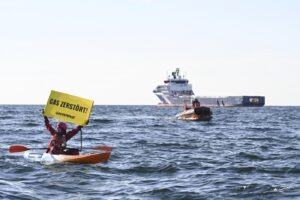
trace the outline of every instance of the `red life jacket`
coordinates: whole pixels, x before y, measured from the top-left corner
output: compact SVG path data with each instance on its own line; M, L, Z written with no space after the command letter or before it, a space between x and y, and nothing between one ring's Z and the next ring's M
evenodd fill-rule
M58 149L62 150L66 148L67 146L66 140L66 136L65 134L61 134L55 133L57 134L53 135L48 146L48 148L55 147L53 148Z
M77 126L77 127L70 131L65 134L60 134L51 126L47 117L45 117L45 125L46 127L49 131L51 135L51 139L49 144L48 146L47 153L56 154L63 154L67 153L63 150L65 150L67 146L66 142L79 132L81 130L81 126ZM77 153L78 155L78 152Z

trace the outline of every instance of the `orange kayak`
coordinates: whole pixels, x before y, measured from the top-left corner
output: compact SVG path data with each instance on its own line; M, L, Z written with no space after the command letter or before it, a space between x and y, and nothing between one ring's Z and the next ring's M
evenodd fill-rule
M55 159L60 162L65 162L81 164L94 164L102 162L106 162L109 158L111 154L111 152L105 152L101 153L97 153L81 155L54 155Z
M208 121L212 119L212 113L210 109L211 108L205 107L198 107L196 108L187 110L180 113L176 115L176 119L191 121Z
M94 164L108 161L109 158L111 154L111 152L107 152L95 153L79 155L59 155L44 153L35 153L28 151L27 150L24 154L24 158L29 161L41 162L46 163L65 163L84 164Z

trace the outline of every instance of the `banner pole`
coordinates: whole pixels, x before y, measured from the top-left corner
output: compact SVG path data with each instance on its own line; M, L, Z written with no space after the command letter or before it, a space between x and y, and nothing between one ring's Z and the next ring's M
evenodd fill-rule
M82 151L82 147L83 149L82 144L82 130L80 128L81 136L80 135L81 143L81 147L80 151Z

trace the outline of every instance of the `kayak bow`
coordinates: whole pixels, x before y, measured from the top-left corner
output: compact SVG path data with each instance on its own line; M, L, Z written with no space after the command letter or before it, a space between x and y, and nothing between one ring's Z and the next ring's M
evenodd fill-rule
M110 158L111 152L93 153L89 154L77 155L60 155L44 153L35 153L28 151L27 150L24 154L24 158L29 161L35 162L52 163L65 163L84 164L94 164L98 163L105 162Z

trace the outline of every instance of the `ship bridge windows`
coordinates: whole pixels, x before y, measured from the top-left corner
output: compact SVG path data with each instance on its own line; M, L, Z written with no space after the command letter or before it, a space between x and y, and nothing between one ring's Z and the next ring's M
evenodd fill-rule
M164 83L171 83L182 84L186 84L189 82L186 80L170 80L172 81L168 80L165 80Z
M178 80L174 81L171 81L178 84L184 84L188 82L189 81L183 80Z
M166 80L163 82L167 84L168 83L184 84L188 84L189 81L187 80Z
M193 95L194 94L193 91L189 90L185 90L181 91L171 91L171 94L178 95Z

